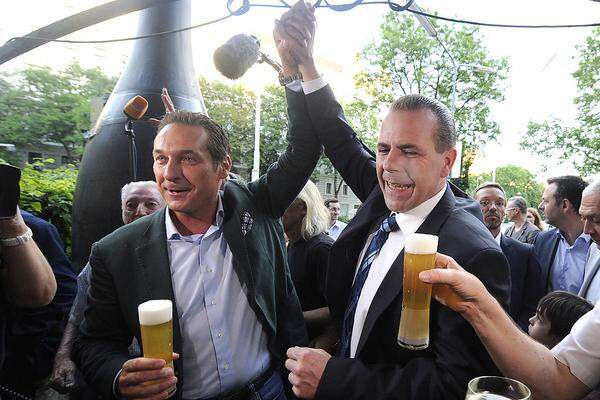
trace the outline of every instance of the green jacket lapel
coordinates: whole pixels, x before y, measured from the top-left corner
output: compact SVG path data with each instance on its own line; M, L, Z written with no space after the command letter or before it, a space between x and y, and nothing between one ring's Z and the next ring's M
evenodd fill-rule
M165 214L167 209L166 207L152 215L151 220L144 234L140 239L139 244L135 249L137 264L143 278L146 290L146 295L148 300L160 299L170 299L173 303L173 351L181 355L179 360L175 361L175 368L178 372L179 381L178 386L182 385L182 362L183 358L182 347L176 300L173 290L167 244L165 221Z

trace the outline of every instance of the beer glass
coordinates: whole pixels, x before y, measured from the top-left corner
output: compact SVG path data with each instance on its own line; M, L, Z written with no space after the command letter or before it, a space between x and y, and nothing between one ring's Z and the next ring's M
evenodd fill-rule
M144 357L149 358L162 359L166 361L166 366L173 368L172 352L173 352L172 303L170 300L151 300L138 305L138 311L142 342L143 353Z
M488 376L483 376L472 379L469 383L465 400L529 400L531 397L531 392L525 385L518 381L504 377Z
M403 292L402 310L397 341L400 346L413 350L419 350L427 348L429 344L429 326L430 304L432 285L422 282L419 278L419 272L434 268L435 256L437 251L438 237L434 235L422 234L412 234L406 236L406 243L404 251Z

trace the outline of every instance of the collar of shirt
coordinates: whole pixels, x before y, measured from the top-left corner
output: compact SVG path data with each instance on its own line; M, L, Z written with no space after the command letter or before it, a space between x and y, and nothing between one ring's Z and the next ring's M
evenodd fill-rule
M571 249L580 246L589 245L592 240L589 234L583 233L574 241L572 245L569 245L566 239L562 234L560 230L557 229L556 233L559 239L559 240L566 248Z
M168 241L179 240L187 236L181 235L175 226L171 218L168 206L165 215L166 236ZM206 233L206 234L210 234L216 230L220 228L223 222L224 211L221 197L219 192L217 196L218 201L217 208L214 219L212 225ZM194 234L187 237L193 240L196 240L204 235L198 234Z
M416 231L439 202L445 193L446 185L435 195L409 211L402 213L391 213L395 214L396 220L401 231L405 234L415 233Z

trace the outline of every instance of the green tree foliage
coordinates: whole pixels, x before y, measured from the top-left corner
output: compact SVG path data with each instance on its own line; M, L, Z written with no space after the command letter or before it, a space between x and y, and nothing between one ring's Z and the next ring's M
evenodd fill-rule
M530 207L536 208L540 202L544 187L544 185L536 180L534 174L524 168L512 165L508 165L497 168L496 173L496 182L500 184L506 192L508 198L519 195L523 197L527 200ZM477 175L471 175L470 180L469 193L471 193L479 184L492 181L492 173L484 173Z
M583 44L578 46L579 54L579 68L572 74L577 82L578 93L574 100L578 110L578 116L575 126L570 126L556 118L541 122L530 122L528 126L528 133L521 142L521 147L551 158L572 162L582 175L590 175L600 172L600 28L596 28Z
M381 38L365 47L358 59L366 65L366 69L355 77L355 85L368 96L373 107L378 108L386 107L400 95L412 93L420 93L434 98L451 107L454 66L452 60L436 40L432 38L421 28L412 15L389 12L381 26ZM499 125L492 119L489 105L490 101L501 101L504 97L502 83L506 78L509 64L505 58L497 59L492 58L483 44L478 29L473 27L463 27L459 29L431 21L438 33L439 37L458 64L480 65L492 70L492 72L470 67L462 66L457 69L455 115L458 135L464 146L463 169L460 185L467 188L468 171L478 147L496 138L499 132Z
M80 156L84 141L82 133L90 128L90 98L111 92L117 79L107 77L99 68L87 69L74 62L63 71L56 72L47 67L30 67L14 73L0 75L0 142L18 145L33 145L48 141L60 143L64 148L69 158L73 160Z
M34 214L56 226L62 239L69 250L71 245L71 220L73 197L77 176L77 169L72 165L61 166L55 169L52 164L54 160L49 159L31 164L27 164L22 171L22 175L20 183L21 193L19 204L21 208Z
M252 167L252 155L254 128L255 96L253 92L240 85L229 85L216 81L209 81L201 77L198 81L209 115L222 126L229 136L231 147L231 154L234 166L234 172L241 174L246 179L246 170Z

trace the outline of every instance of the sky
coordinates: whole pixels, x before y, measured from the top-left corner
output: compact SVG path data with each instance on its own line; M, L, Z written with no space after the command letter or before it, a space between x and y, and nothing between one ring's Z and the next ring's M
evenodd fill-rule
M557 29L509 29L481 27L483 41L492 57L508 57L510 67L504 102L491 104L493 118L500 124L501 134L497 143L487 144L471 170L475 172L491 171L495 167L512 164L528 168L541 181L550 176L576 172L572 165L548 161L529 151L519 150L518 144L530 120L539 121L555 116L572 123L577 111L572 101L576 93L576 83L571 74L577 69L577 45L583 43L593 28ZM315 54L323 72L340 100L350 100L353 93L353 74L357 72L356 54L378 37L383 15L390 10L384 5L367 5L345 12L336 12L325 9L317 9L318 28L315 46ZM496 2L473 0L418 0L420 6L444 16L487 22L518 24L567 24L600 22L600 3L589 0L572 0L568 2L551 0L506 1ZM270 37L274 20L285 10L273 8L252 8L249 12L222 22L191 31L196 73L210 79L226 80L215 70L212 60L212 51L233 35L239 33L254 34L262 40L262 50L276 56ZM1 65L0 71L10 71L30 65L49 65L54 68L62 68L76 58L85 66L98 66L108 74L118 75L122 70L133 42L97 45L50 43ZM48 2L37 0L21 0L3 4L3 17L0 26L0 43L75 13L103 3L96 0L55 0ZM71 34L68 39L108 39L135 35L138 13L132 13ZM191 23L195 25L227 14L226 0L192 0ZM276 83L276 75L266 65L254 66L239 82L258 91L264 84ZM541 171L542 160L549 163L548 171ZM279 0L261 0L260 3L278 4ZM330 3L346 3L348 0L330 0Z

